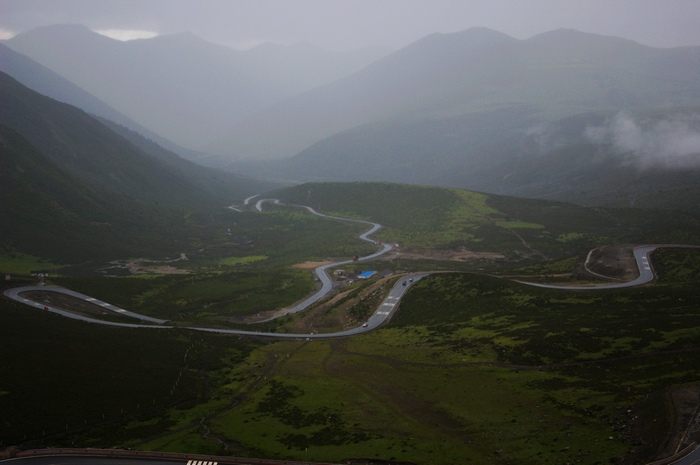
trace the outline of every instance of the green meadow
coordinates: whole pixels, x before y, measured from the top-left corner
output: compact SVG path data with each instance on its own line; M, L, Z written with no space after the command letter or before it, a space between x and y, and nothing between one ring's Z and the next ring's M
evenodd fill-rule
M363 263L361 267L441 271L414 284L387 325L361 336L323 341L261 339L203 333L185 329L117 329L73 321L0 299L0 412L0 445L110 447L341 463L347 460L425 464L484 463L515 464L572 463L642 463L668 454L681 417L668 400L675 391L700 386L696 368L700 362L700 315L697 311L697 282L700 275L700 249L674 248L656 250L651 261L660 278L651 285L622 290L568 291L537 288L509 280L561 275L569 281L590 247L612 244L663 242L700 243L697 217L659 211L653 220L646 211L593 209L444 189L382 184L310 184L274 194L288 202L311 205L325 213L380 222L385 226L377 237L401 243L399 248L463 249L501 253L505 258L489 262L395 259ZM264 213L244 212L211 217L218 229L206 243L198 239L184 252L188 259L171 263L187 273L105 277L71 268L50 281L137 312L169 320L174 324L250 328L242 322L263 311L288 306L308 295L316 285L309 270L291 266L308 261L342 259L376 250L355 237L367 228L350 223L320 218L286 206L269 206ZM307 321L339 321L342 307L357 298L356 306L342 311L361 322L388 290L388 285L371 291L368 283L353 284L339 301L253 328L289 332Z

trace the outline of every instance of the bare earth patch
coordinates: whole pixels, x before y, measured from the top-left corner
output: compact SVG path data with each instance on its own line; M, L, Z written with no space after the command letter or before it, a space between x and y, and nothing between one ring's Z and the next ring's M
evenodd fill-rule
M633 280L638 277L638 268L633 253L634 245L624 244L626 245L604 246L595 249L589 254L586 266L587 270L599 276L624 282Z
M169 275L180 274L189 274L188 270L171 266L163 265L145 266L141 264L135 264L130 263L126 266L132 274L165 274Z
M58 292L46 291L30 291L20 294L31 300L80 315L106 321L133 323L137 322L133 318L116 313L105 309L100 306L72 296Z
M331 261L307 261L309 262L305 262L293 265L292 267L298 269L314 269L320 266L326 265L332 263Z
M181 268L166 264L174 262L189 260L183 252L179 258L166 261L159 261L143 259L134 259L125 263L124 266L131 274L166 274L170 275L177 274L189 274L189 270Z
M362 292L360 296L347 300L336 308L338 302L347 296L350 290L341 288L327 300L316 306L311 312L306 312L293 326L292 331L307 332L323 328L346 328L359 324L350 314L350 309L369 293L384 285L387 279L377 280L377 281ZM499 260L505 258L503 254L492 252L475 252L464 249L439 249L402 248L396 247L379 259L389 261L397 259L421 259L463 262L478 260ZM299 302L295 303L286 308L267 311L248 317L236 318L237 323L253 323L281 316L286 310ZM311 270L334 262L327 261L310 261L292 265L293 268Z
M372 314L375 310L392 280L396 275L390 277L374 280L354 297L349 298L350 293L355 292L355 288L342 288L329 299L316 306L310 311L304 312L299 320L294 322L292 326L292 331L311 332L318 330L325 333L329 330L339 331L358 326L364 322L351 314L351 310L359 303L367 300Z
M671 390L667 395L667 402L674 413L673 417L675 421L671 433L665 442L662 451L657 455L660 457L668 457L676 454L679 450L692 443L700 441L700 385L688 385Z

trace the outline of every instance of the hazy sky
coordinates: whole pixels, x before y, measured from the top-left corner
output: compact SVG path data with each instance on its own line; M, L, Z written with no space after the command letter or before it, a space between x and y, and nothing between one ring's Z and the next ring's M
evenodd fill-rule
M208 40L238 48L246 48L264 42L287 44L307 42L332 50L344 50L379 45L397 49L433 32L456 32L476 26L488 27L521 39L558 28L572 28L582 31L628 38L647 45L666 47L685 45L700 45L700 0L0 0L0 39L40 26L61 23L81 23L93 29L122 37L142 37L188 31Z

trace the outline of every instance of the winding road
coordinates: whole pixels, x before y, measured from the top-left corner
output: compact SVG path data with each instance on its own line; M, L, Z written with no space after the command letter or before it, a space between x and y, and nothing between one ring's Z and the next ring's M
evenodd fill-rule
M516 280L515 281L520 283L538 287L567 290L590 290L615 289L633 287L651 282L655 277L649 261L649 254L658 248L665 247L683 247L676 245L647 245L635 247L632 251L638 267L639 275L636 279L627 282L609 283L600 285L578 286L552 285ZM600 277L605 277L597 274L595 274Z
M166 325L167 320L161 320L125 310L83 294L58 286L24 286L5 290L5 296L24 304L70 318L90 323L129 328L176 328L172 325ZM315 339L323 339L356 335L377 328L390 317L401 298L411 285L430 273L416 273L406 276L403 281L397 283L366 323L358 327L334 333L280 333L214 328L177 326L177 327L200 331L224 334L296 339L302 338ZM123 323L106 321L77 314L64 309L29 299L22 294L33 291L47 291L61 293L99 306L107 310L142 321L144 323ZM353 259L321 265L314 270L322 285L319 290L300 303L276 315L275 318L291 313L296 313L304 310L329 294L332 289L332 281L326 270L335 267L355 262ZM381 228L380 224L366 221L325 215L308 206L300 205L286 205L295 208L302 208L317 216L341 221L365 224L371 227L358 237L365 241L375 243L369 236ZM392 245L383 243L378 251L367 256L359 257L356 261L364 261L373 259L392 250ZM278 199L260 199L255 204L255 210L262 212L264 203L282 204ZM248 206L258 195L245 198L244 205Z
M275 318L290 313L296 313L307 308L328 294L332 288L332 281L326 272L327 269L356 262L353 260L346 260L320 266L315 269L315 273L322 284L321 289L302 302L295 306L276 316ZM380 229L381 225L376 223L365 221L332 216L320 213L311 207L302 205L286 205L290 207L305 209L315 215L322 217L341 221L358 223L370 225L370 229L359 236L360 239L371 243L376 242L368 237ZM378 251L370 255L360 257L355 261L364 261L372 259L384 254L392 249L391 244L381 244L382 248ZM279 199L261 199L256 202L255 209L262 213L262 205L266 202L270 202L281 206Z
M4 292L5 296L24 304L70 318L90 323L129 328L176 328L166 324L168 320L162 320L128 311L86 295L58 286L26 286L8 289ZM288 333L266 332L216 328L176 326L182 328L213 333L264 337L296 339L300 338L315 339L324 339L357 335L377 328L389 319L403 296L410 286L432 272L407 274L402 280L398 281L373 314L362 326L334 333ZM77 314L64 309L29 299L22 294L33 291L47 291L61 293L91 303L109 311L141 321L143 323L123 323L106 321ZM647 245L634 248L634 254L639 270L639 277L632 281L593 286L563 286L517 281L523 284L540 287L567 290L596 290L621 288L637 286L650 282L654 279L654 274L649 262L649 253L660 247L682 247L675 245ZM277 314L274 318L304 310L328 295L332 289L332 281L327 272L327 269L355 262L353 259L321 265L314 270L322 285L319 290L300 303ZM342 221L364 224L371 227L358 238L372 243L376 243L370 236L383 226L377 223L322 214L309 206L284 204L289 207L305 209L312 214L322 217ZM356 261L366 261L380 256L393 249L391 244L380 243L381 247L376 253L360 257ZM278 199L258 199L255 204L255 210L262 212L264 203L282 205ZM246 198L243 205L248 206L257 195Z
M25 286L6 290L4 294L15 301L67 317L91 323L130 328L175 328L171 325L166 325L167 321L135 313L68 289L56 286ZM361 326L334 333L315 334L261 332L240 330L196 327L183 327L192 330L225 334L261 337L297 339L325 339L352 336L375 329L387 321L395 311L401 299L412 285L432 272L407 274L397 282L370 318ZM59 292L90 303L117 314L140 320L144 323L123 323L106 321L84 316L26 298L23 294L32 291L42 291ZM575 291L588 290L615 289L637 286L651 282L655 277L649 261L649 254L660 247L685 247L680 245L647 245L636 247L634 253L640 276L631 281L592 286L564 286L518 281L523 284L540 287ZM322 284L321 289L300 303L279 314L275 318L287 314L302 311L326 296L332 289L332 282L327 273L327 269L355 262L353 259L319 266L315 271ZM311 207L302 205L285 205L290 207L306 209L309 213L322 217L342 221L369 225L370 229L359 236L361 240L377 243L368 237L381 228L380 224L359 220L326 215L318 212ZM690 447L685 451L689 454L678 463L696 464L700 462L700 449L694 450ZM382 244L377 252L357 259L357 261L365 261L381 256L392 249L391 244ZM280 204L278 199L259 199L255 204L255 210L262 212L264 203ZM246 198L243 205L248 206L258 195ZM66 463L81 463L71 458ZM30 463L47 463L39 461Z

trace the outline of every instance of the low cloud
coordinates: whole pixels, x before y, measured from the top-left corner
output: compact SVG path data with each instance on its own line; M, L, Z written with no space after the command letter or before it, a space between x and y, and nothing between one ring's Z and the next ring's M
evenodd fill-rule
M13 38L17 33L7 29L0 27L0 40L7 40Z
M628 157L631 162L642 168L658 166L682 168L691 167L700 167L700 115L684 115L665 120L648 121L636 120L622 111L616 115L610 123L604 126L588 127L585 132L586 139L592 142L610 144L616 153Z

